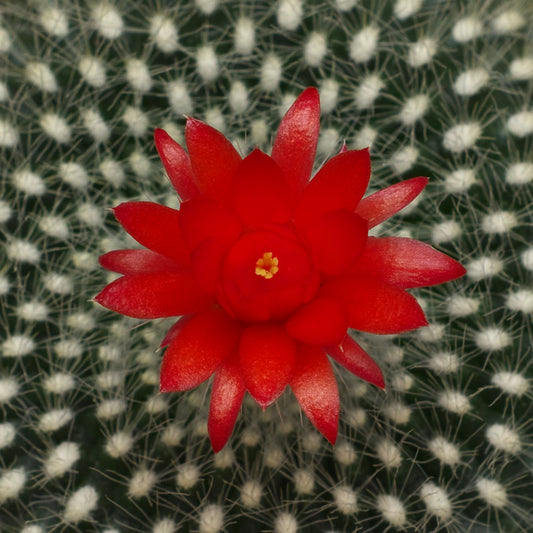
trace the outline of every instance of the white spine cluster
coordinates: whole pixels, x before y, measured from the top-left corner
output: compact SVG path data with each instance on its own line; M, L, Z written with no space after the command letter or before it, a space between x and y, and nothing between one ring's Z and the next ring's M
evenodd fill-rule
M522 445L520 435L514 430L503 424L493 424L488 426L486 432L486 437L489 442L496 450L510 454L518 454L522 449Z
M443 464L453 467L460 463L461 457L461 453L458 446L441 436L437 436L428 443L428 447L431 453Z
M176 477L176 481L178 486L185 490L189 490L193 488L200 480L201 476L201 472L197 465L193 463L186 463L178 466L178 472Z
M137 499L147 497L158 480L158 477L156 473L144 467L141 467L133 473L133 475L130 480L128 488L128 494L129 496Z
M224 511L222 506L217 504L208 504L199 512L198 523L199 533L218 533L224 528Z
M4 504L8 500L17 498L22 490L27 480L27 475L24 468L15 468L13 469L4 471L0 476L0 504Z
M92 16L93 22L99 34L103 37L111 40L116 39L122 35L124 28L124 22L118 10L110 3L106 0L105 0L95 5L92 10Z
M443 138L443 146L451 152L456 153L463 152L473 147L481 135L482 131L480 124L476 122L466 122L468 123L457 124L446 131Z
M242 486L240 492L240 500L244 506L248 508L253 509L259 508L261 504L261 500L263 493L263 489L261 483L256 480L247 480Z
M327 53L327 42L326 37L323 33L317 32L312 32L309 36L304 46L304 61L311 67L319 67Z
M350 487L345 485L340 485L342 486L335 487L332 491L333 500L335 505L339 512L345 515L350 515L355 514L358 510L358 500L357 495L354 490Z
M376 54L378 46L379 34L380 32L378 27L370 25L362 29L354 35L350 43L349 54L352 60L356 63L364 63L369 61Z
M379 494L376 499L376 507L383 517L392 527L403 529L407 523L407 514L406 509L402 501L394 495L386 494Z
M67 441L60 444L50 452L44 463L43 468L46 478L54 478L62 476L72 469L73 465L80 459L80 452L79 445L74 442L67 442Z
M70 496L65 505L63 517L66 523L78 524L80 522L85 521L90 519L90 514L96 509L98 501L98 494L95 488L90 485L88 485L78 489Z
M296 30L301 22L303 14L303 4L301 0L279 0L277 8L277 23L282 29L290 31Z
M441 487L432 482L427 482L420 488L420 495L426 507L428 514L435 517L444 522L448 521L452 516L452 505L446 491Z

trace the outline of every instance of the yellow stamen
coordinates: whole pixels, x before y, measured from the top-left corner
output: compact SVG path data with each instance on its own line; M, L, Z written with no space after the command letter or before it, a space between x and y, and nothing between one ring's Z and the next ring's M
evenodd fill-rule
M263 277L266 279L271 279L279 270L279 261L277 257L273 257L272 252L265 252L262 257L257 260L255 270L255 274Z

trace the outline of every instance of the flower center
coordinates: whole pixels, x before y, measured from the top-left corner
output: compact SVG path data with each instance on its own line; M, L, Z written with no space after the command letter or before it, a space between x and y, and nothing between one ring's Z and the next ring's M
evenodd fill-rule
M262 257L261 257L256 261L255 274L263 277L268 280L272 278L279 270L279 260L277 257L273 257L273 252L265 252Z
M223 258L217 286L217 301L230 315L244 322L253 322L284 319L297 308L311 299L319 288L320 278L310 253L292 230L283 226L271 226L246 233L235 241Z

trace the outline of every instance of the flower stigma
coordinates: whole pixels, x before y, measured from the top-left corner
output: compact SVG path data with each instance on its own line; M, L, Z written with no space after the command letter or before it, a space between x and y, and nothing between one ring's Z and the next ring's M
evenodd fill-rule
M266 279L272 279L275 274L279 271L279 261L277 257L273 257L273 252L265 252L262 257L259 258L256 263L255 272L256 275L264 277Z

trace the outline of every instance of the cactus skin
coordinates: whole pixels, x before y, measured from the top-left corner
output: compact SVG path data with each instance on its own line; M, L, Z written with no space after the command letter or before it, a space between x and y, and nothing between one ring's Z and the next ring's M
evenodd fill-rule
M533 519L531 364L533 163L532 158L533 113L529 100L533 87L532 8L528 0L430 1L311 0L147 2L60 0L51 3L6 1L0 15L0 295L0 524L5 532L83 531L110 532L232 531L319 532L383 531L526 532ZM371 145L375 188L416 176L430 176L430 182L417 204L377 230L381 234L406 235L428 242L462 262L469 271L462 280L417 291L431 324L417 333L376 338L358 337L383 367L388 393L374 390L337 368L343 405L338 444L333 448L314 431L289 393L264 412L247 400L229 445L217 455L210 451L207 433L208 386L184 394L158 395L159 341L169 324L123 319L96 306L91 299L110 278L96 263L101 253L130 246L108 209L124 200L150 200L178 206L152 142L153 128L162 127L182 142L184 114L194 115L224 131L243 154L258 146L267 151L280 118L297 94L309 84L319 87L322 103L320 159L337 152L345 139L348 149Z

